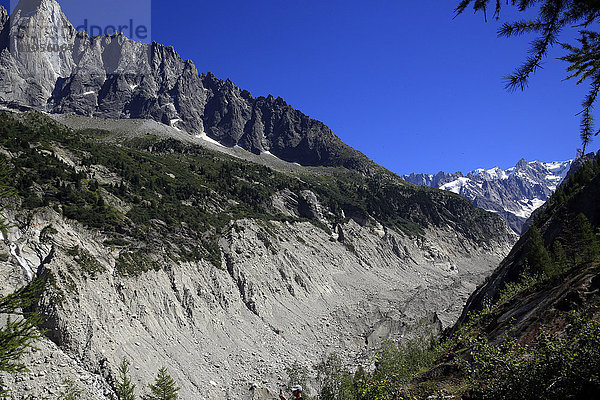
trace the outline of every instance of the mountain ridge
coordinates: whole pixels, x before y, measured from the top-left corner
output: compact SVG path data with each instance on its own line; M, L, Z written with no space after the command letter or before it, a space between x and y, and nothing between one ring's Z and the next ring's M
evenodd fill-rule
M453 174L440 171L436 174L420 174L412 173L401 177L407 181L424 186L435 187L445 190L451 191L469 199L476 206L498 214L505 219L511 228L518 234L522 233L528 219L532 213L547 201L569 172L574 160L555 162L528 161L521 159L515 166L504 170L498 167L487 169L480 168L469 172L465 175L459 171Z
M229 80L221 80L211 73L199 73L192 61L182 59L173 48L156 43L144 44L130 40L121 34L91 37L87 33L77 32L66 18L55 0L21 1L10 17L4 9L0 21L3 25L0 46L0 103L7 105L23 105L51 113L67 113L114 118L131 118L152 119L183 130L193 135L205 135L228 147L239 146L256 154L268 152L286 161L299 163L303 165L342 166L365 173L372 173L382 169L363 154L345 144L322 122L312 119L289 105L282 98L269 95L254 98L247 90L241 90ZM67 50L56 52L26 52L21 49L28 45L26 38L46 37L67 46ZM17 29L26 31L25 43L19 42ZM57 32L47 28L58 24L66 28Z

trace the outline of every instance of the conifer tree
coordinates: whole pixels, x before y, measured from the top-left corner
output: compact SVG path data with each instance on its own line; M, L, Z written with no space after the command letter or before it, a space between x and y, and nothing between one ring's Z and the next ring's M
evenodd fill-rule
M27 370L26 366L19 361L21 357L28 348L32 346L33 342L41 337L41 333L37 328L39 320L36 314L27 310L37 301L45 282L43 278L35 280L28 285L6 296L0 298L0 316L5 318L0 327L0 371L12 373L22 372ZM14 190L9 184L10 172L4 159L0 159L0 202L14 195ZM0 231L5 231L8 227L7 220L0 215ZM0 203L0 211L3 210L4 203Z
M154 385L153 383L148 385L150 389L151 393L143 397L143 400L177 400L178 396L177 392L181 389L175 385L173 378L169 376L165 367L159 369Z
M0 329L0 370L11 373L22 372L27 370L26 366L19 361L21 357L30 346L42 336L37 327L39 319L35 313L24 311L35 303L44 284L44 279L39 279L11 294L0 299L0 313L7 317L5 322Z
M563 246L561 242L557 240L554 243L552 249L552 254L556 270L559 272L564 271L567 266L568 262L566 253Z
M115 384L115 391L117 396L117 400L135 400L135 384L133 384L129 375L129 366L130 364L124 357L119 367L118 372L119 374L117 382Z
M600 247L592 226L587 217L582 212L575 217L572 228L573 232L574 231L572 239L573 254L575 262L590 262L596 260L600 255Z
M547 275L552 275L552 260L548 251L545 247L540 233L537 227L533 226L529 232L529 244L527 260L528 264L534 273L544 273Z

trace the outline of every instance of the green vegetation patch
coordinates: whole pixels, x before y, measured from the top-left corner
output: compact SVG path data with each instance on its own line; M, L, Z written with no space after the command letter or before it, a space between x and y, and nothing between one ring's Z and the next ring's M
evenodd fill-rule
M94 276L105 271L106 269L90 252L85 249L79 246L75 246L66 250L67 254L72 257L81 268L81 272L89 276Z
M40 242L48 242L52 240L52 236L58 233L58 231L51 225L47 225L41 230L39 238Z
M159 271L161 268L160 264L149 257L147 253L140 250L141 251L129 251L121 253L116 261L116 273L121 276L128 277L133 277L141 275L141 274L152 270Z
M572 399L595 398L600 391L600 321L574 318L567 337L555 337L543 331L531 345L524 345L513 339L504 340L500 345L488 343L485 339L481 338L470 343L471 348L470 352L471 358L463 362L463 367L472 384L468 394L473 398L496 400L512 398L525 400L550 399Z

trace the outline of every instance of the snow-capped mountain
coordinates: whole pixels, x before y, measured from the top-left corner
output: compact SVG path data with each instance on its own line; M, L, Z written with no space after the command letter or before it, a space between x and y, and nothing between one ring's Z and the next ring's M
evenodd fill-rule
M489 169L477 169L465 175L461 172L452 173L440 172L436 174L412 174L402 176L406 181L420 185L435 187L459 194L471 200L476 206L496 213L503 217L516 233L521 234L525 222L536 209L546 202L567 174L574 160L555 162L528 161L521 159L515 166L506 170L496 167Z

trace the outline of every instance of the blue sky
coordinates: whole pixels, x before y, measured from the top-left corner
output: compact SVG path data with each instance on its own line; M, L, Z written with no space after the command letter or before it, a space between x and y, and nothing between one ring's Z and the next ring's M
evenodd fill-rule
M479 167L510 167L520 159L561 160L573 157L579 144L579 120L577 116L586 88L562 80L566 75L562 61L550 60L522 94L504 91L502 77L511 72L526 55L527 41L496 38L497 21L484 22L482 16L469 13L453 20L454 1L427 0L411 1L250 1L189 2L174 0L153 3L153 38L162 43L173 45L183 57L192 59L200 71L211 71L221 78L229 78L240 87L250 90L254 96L271 94L282 97L293 106L329 125L340 138L387 168L397 173L469 170ZM558 57L562 52L558 49L551 57Z
M235 84L256 96L272 94L281 97L304 113L325 123L344 141L384 166L397 173L469 170L480 167L510 167L520 159L550 161L572 158L579 144L579 111L586 87L562 80L566 75L564 62L552 59L563 53L557 48L524 92L510 93L503 89L502 77L512 71L526 55L527 41L522 39L497 39L496 33L499 23L495 21L484 22L483 17L469 12L453 20L454 0L385 1L331 0L282 1L278 0L163 1L153 0L152 5L152 39L175 48L183 58L193 60L200 72L210 71L220 78L230 78ZM600 137L589 148L597 152ZM508 13L503 20L516 15Z

